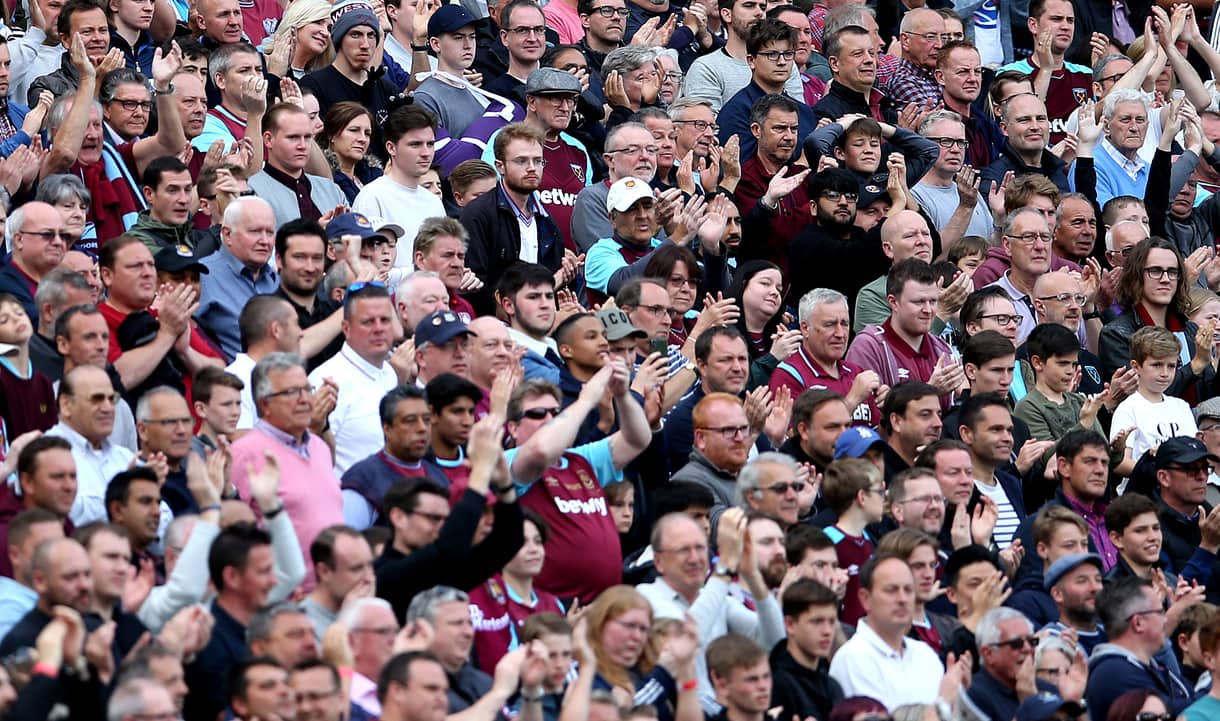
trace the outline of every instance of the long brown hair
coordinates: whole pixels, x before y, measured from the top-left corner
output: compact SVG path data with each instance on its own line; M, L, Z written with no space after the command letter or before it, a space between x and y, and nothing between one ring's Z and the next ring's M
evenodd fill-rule
M1185 316L1188 302L1186 277L1183 258L1175 245L1169 241L1158 237L1153 237L1144 240L1135 246L1125 263L1120 277L1116 295L1120 305L1129 309L1142 302L1145 276L1144 269L1151 249L1164 249L1174 252L1179 273L1173 298L1170 304L1170 310Z
M602 638L606 624L633 609L642 609L648 611L651 621L652 609L646 598L631 586L617 585L603 591L590 606L586 614L589 630L589 639L597 659L599 673L612 685L621 687L634 693L634 686L628 673L631 670L644 674L650 673L656 662L655 653L648 639L644 640L640 657L634 669L627 669L621 666L609 658L602 645Z
M334 104L327 112L323 120L323 131L326 147L330 147L331 139L340 133L357 117L362 115L368 118L370 122L370 131L375 127L376 122L371 112L361 104L350 101L342 101ZM370 152L372 142L370 138Z

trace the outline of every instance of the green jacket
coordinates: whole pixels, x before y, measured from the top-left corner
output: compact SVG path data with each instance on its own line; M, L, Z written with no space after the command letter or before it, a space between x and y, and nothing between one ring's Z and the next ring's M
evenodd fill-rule
M1030 384L1026 395L1015 407L1013 415L1025 421L1029 427L1031 438L1035 440L1052 440L1057 441L1072 430L1093 430L1105 436L1100 423L1095 420L1088 429L1080 424L1080 413L1085 399L1083 394L1072 392L1064 393L1065 403L1061 405L1053 402L1040 392L1034 385ZM1044 454L1044 461L1055 451L1051 450Z
M191 221L175 226L152 219L149 209L140 212L137 220L128 233L139 237L154 255L165 247L174 247L185 245L194 250L198 244L201 256L215 251L217 247L206 247L214 244L210 237L195 230Z

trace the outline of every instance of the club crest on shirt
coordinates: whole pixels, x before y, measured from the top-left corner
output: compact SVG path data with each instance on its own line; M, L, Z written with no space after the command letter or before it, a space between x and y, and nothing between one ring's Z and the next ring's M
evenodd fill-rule
M1072 89L1073 98L1078 105L1083 105L1088 99L1088 89L1076 87Z
M577 469L576 472L577 476L586 490L593 490L596 486L595 481L582 469Z
M580 182L585 183L585 168L579 164L571 163L570 167L572 170L574 175Z

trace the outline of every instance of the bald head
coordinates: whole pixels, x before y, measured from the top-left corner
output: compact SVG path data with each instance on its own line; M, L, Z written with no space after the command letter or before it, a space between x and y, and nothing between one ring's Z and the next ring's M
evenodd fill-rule
M1121 258L1124 251L1131 248L1149 237L1149 229L1141 223L1130 220L1125 220L1117 223L1108 230L1106 237L1107 250Z
M513 361L512 349L514 345L503 322L492 316L482 316L474 319L467 325L473 336L470 340L470 353L469 376L474 383L482 388L489 389L496 375L508 367Z
M38 594L38 607L48 614L54 606L64 605L83 612L88 610L91 595L93 588L90 559L86 550L79 542L69 538L59 538L45 541L35 550L31 565L34 589Z
M1039 276L1034 285L1035 310L1040 323L1055 323L1063 325L1073 331L1078 331L1082 317L1082 310L1079 298L1082 294L1081 282L1066 271L1044 273Z
M903 210L885 220L882 226L881 233L883 251L896 263L914 257L930 262L932 258L932 237L927 223L923 216L913 210Z

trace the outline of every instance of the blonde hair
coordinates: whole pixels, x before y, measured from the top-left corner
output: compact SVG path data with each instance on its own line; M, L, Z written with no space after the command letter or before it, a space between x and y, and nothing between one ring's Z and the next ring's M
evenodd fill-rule
M1187 290L1185 312L1187 316L1192 316L1204 308L1210 301L1220 301L1220 296L1208 289L1196 286L1193 286Z
M276 38L289 33L294 33L302 27L308 24L331 18L332 5L325 0L294 0L284 11L274 37ZM332 42L328 42L324 51L307 62L304 70L308 72L324 68L330 65L334 58L334 47ZM270 52L272 40L268 40L268 44L264 46L266 52Z
M617 585L604 590L589 607L586 613L589 630L589 639L597 659L599 673L613 686L621 687L631 693L635 690L627 669L610 659L603 647L602 639L606 625L631 610L640 609L648 613L651 621L652 611L651 606L645 597L631 586ZM645 675L651 672L656 662L656 654L651 644L645 643L634 671Z

